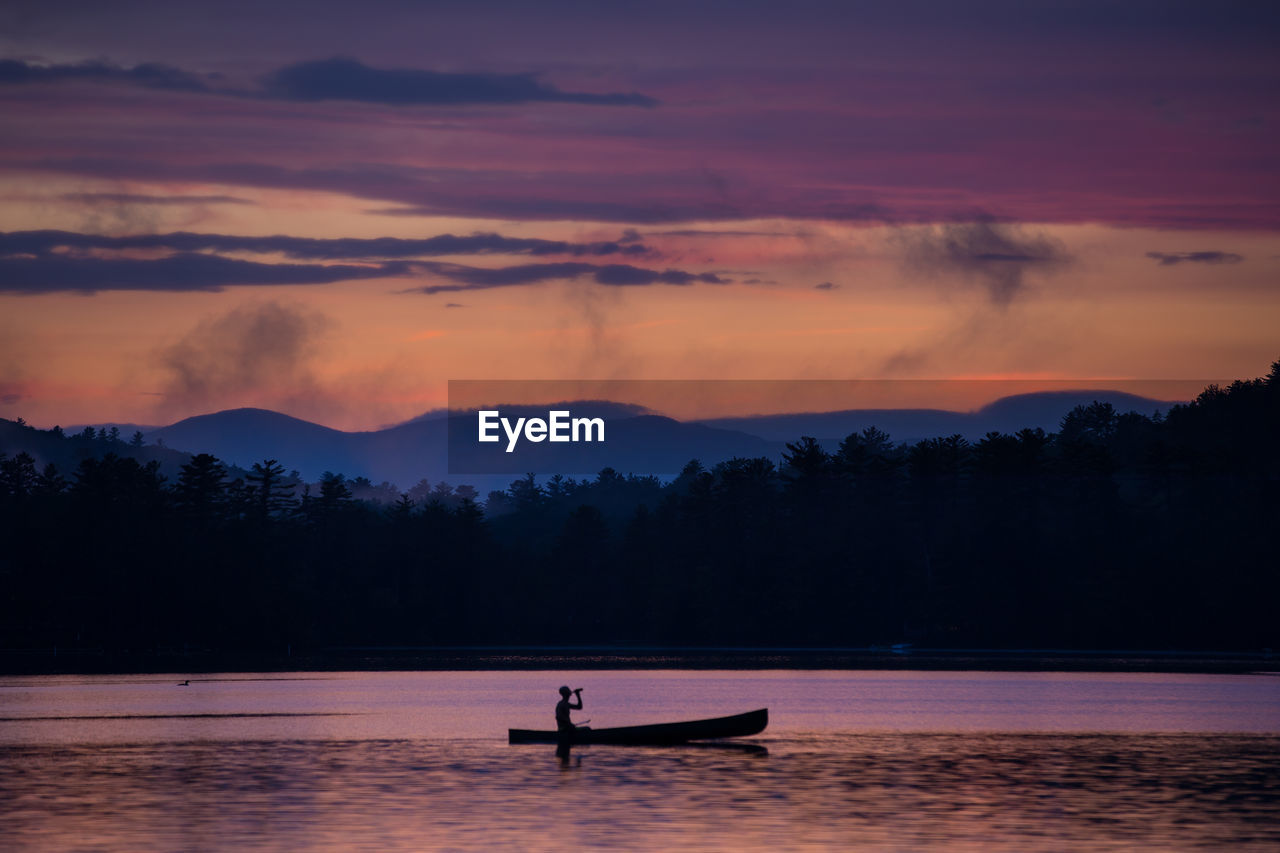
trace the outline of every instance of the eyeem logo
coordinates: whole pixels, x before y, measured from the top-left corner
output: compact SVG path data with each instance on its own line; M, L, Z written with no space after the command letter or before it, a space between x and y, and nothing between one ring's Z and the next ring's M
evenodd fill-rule
M478 414L478 441L484 443L495 443L500 441L499 428L505 433L507 440L506 452L511 453L521 437L529 441L537 443L546 440L553 442L604 442L604 419L599 417L593 418L573 418L568 410L554 410L548 412L548 419L518 417L513 425L510 419L501 416L499 410L480 410Z

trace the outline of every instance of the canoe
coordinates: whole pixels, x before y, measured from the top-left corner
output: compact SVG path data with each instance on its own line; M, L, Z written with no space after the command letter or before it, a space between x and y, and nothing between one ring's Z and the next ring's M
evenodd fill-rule
M595 729L581 727L570 733L568 744L655 745L668 745L684 743L688 741L749 736L764 731L768 722L768 709L759 709L741 714L717 718L670 723ZM561 734L556 731L509 729L509 744L546 743L561 743Z

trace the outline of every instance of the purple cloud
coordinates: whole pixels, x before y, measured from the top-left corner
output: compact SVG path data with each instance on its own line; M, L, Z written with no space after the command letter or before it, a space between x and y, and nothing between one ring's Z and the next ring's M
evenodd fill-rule
M338 100L394 105L514 104L534 102L554 102L617 106L656 106L657 100L637 93L611 93L599 94L563 91L541 82L532 74L452 73L413 69L377 69L350 58L335 57L330 59L298 63L276 70L262 79L264 96L286 100L309 101Z
M412 275L415 270L411 263L399 261L368 265L266 264L197 253L181 253L158 259L128 259L51 255L36 257L0 257L0 292L27 294L62 292L92 293L110 290L176 291L218 291L230 285L297 285L324 284L347 280Z
M678 269L652 270L626 265L599 265L575 262L519 265L499 268L481 268L450 264L423 262L419 267L436 275L458 282L458 284L426 286L415 290L428 294L530 285L547 281L573 279L587 276L599 284L607 286L646 286L660 284L683 286L699 283L726 284L731 281L712 273L692 273Z
M475 104L497 105L548 102L606 106L656 106L656 99L637 93L604 93L566 92L538 80L536 74L458 73L405 68L377 69L352 58L335 58L302 62L277 69L261 77L259 89L223 86L219 75L203 75L152 62L126 67L99 61L63 64L42 64L10 59L0 60L0 86L76 81L106 82L173 91L292 101L344 101L399 106L455 106Z
M0 59L0 85L11 85L68 81L91 81L121 83L148 88L192 92L211 92L209 82L217 80L216 75L200 75L158 63L144 63L128 68L98 61L64 64L41 64L9 59Z
M1172 253L1147 252L1146 257L1156 260L1160 266L1170 266L1184 263L1221 264L1233 264L1241 262L1244 258L1238 254L1220 251L1198 251L1194 252Z
M166 249L178 252L235 252L278 253L295 259L316 260L383 258L409 258L426 256L504 254L592 256L622 255L639 256L650 254L652 250L640 244L611 241L580 243L532 238L512 238L493 233L480 233L462 236L447 234L415 239L389 238L304 238L279 235L260 237L184 232L121 236L110 236L53 230L0 233L0 255L41 255L60 250L143 250Z

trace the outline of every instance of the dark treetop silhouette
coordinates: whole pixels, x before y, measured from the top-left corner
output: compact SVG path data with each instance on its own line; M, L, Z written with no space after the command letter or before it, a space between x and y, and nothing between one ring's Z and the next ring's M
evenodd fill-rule
M992 433L974 443L953 435L902 445L874 428L849 435L834 453L805 437L791 443L780 461L741 457L706 469L694 460L671 482L604 469L593 480L523 478L484 502L423 483L391 505L357 499L363 484L332 473L307 486L272 459L238 472L206 454L190 456L97 433L72 436L0 420L0 649L91 649L138 654L190 649L230 652L363 645L405 646L595 644L755 646L853 646L904 641L943 647L1259 649L1280 642L1274 604L1280 594L1273 529L1280 507L1280 368L1263 378L1209 389L1163 418L1118 412L1106 403L1075 407L1054 432ZM161 476L161 464L181 463L172 482Z

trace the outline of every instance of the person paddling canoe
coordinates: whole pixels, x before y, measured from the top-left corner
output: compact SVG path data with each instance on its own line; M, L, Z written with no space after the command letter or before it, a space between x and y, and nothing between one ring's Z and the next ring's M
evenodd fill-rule
M561 697L556 706L555 714L558 731L562 733L571 732L576 728L570 718L570 710L581 710L583 706L581 697L582 687L572 690L567 686L562 686L559 690ZM576 705L571 701L570 696L576 697Z

